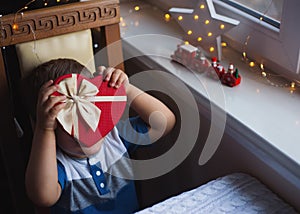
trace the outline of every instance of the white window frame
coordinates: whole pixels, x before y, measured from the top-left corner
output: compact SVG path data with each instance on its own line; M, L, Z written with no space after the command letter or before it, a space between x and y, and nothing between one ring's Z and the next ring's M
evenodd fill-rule
M256 18L242 11L219 0L213 0L215 7L217 13L239 20L240 24L223 35L222 39L225 41L233 48L241 52L246 51L247 57L264 64L265 68L267 68L290 79L296 80L300 80L300 15L299 11L300 7L300 0L284 0L282 15L282 18L279 29ZM245 44L248 36L251 36L246 46Z

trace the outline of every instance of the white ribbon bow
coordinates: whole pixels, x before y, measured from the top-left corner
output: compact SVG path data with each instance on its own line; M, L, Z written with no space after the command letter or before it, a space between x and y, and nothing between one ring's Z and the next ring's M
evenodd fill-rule
M79 140L78 120L79 113L80 115L88 126L95 132L97 128L100 121L101 110L92 102L103 102L122 101L126 101L126 96L96 96L99 91L97 87L93 84L87 80L83 79L80 85L79 89L77 89L77 75L73 73L71 78L66 78L59 82L59 87L58 92L66 96L66 106L59 113L57 117L58 120L65 130L71 135L73 130L74 137Z

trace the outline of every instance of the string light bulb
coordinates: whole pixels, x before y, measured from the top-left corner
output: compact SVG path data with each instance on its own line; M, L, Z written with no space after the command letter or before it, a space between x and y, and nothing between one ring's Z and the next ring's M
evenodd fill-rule
M261 73L263 77L266 77L267 75L268 74L264 71L261 72Z
M246 58L246 53L245 50L242 54L244 59Z
M197 40L199 42L203 41L202 40L202 37L198 37Z
M199 16L198 15L194 15L194 20L198 20L199 18Z
M188 30L187 34L190 35L193 33L192 30Z
M210 47L209 50L211 52L212 52L216 49L214 47Z
M255 66L255 62L251 61L250 63L249 61L249 66L252 67L253 67Z
M169 21L171 17L170 14L167 13L164 15L165 21Z
M12 30L18 30L18 25L17 24L13 24L12 28L14 29Z
M296 82L291 82L290 87L293 89L295 89L296 84L294 83Z
M183 16L178 16L178 20L181 21L183 20Z
M209 20L205 20L205 24L207 25L211 22Z
M140 7L139 6L135 6L134 9L135 11L139 11L140 9Z
M227 43L226 42L222 42L221 45L223 47L227 47Z
M204 9L205 7L204 3L203 5L202 3L200 6L200 9Z
M183 42L187 45L189 45L189 42L187 41Z
M223 24L221 24L220 27L220 29L223 29L221 30L225 29L225 25Z
M207 36L208 35L210 38L212 36L212 32L208 32Z

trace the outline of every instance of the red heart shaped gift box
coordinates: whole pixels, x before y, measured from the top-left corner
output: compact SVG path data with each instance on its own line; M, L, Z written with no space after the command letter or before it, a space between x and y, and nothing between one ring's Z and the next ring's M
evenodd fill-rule
M81 143L88 147L92 146L108 134L119 121L124 111L126 104L126 92L124 86L117 88L109 87L107 81L103 81L103 76L98 76L91 79L85 77L79 74L67 74L58 78L54 83L59 86L59 90L52 95L57 96L65 95L67 97L66 102L66 106L59 113L57 119L67 133L78 140Z

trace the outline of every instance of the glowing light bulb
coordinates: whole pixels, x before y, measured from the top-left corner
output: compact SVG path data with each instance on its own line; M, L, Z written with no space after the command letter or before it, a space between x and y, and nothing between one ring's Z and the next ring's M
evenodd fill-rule
M190 35L193 33L192 30L188 30L187 34Z
M183 20L183 16L178 16L178 20L180 21Z
M252 67L256 66L255 65L255 64L252 60L250 63L249 61L249 66Z
M210 47L209 50L211 52L212 52L216 49L214 47Z
M263 17L258 18L260 19L261 22L263 19Z
M261 72L262 76L265 77L267 76L266 72L262 71L264 72Z
M24 8L25 10L28 9L28 6L25 6Z
M12 30L18 30L18 26L19 27L17 24L13 24L12 28L14 29Z
M124 21L123 20L123 17L120 17L120 22Z
M166 21L169 21L171 17L170 14L166 13L168 14L164 14L166 15L164 16Z
M199 18L199 16L198 15L194 15L194 20L198 20Z
M198 37L197 40L199 42L203 41L202 40L202 37Z
M294 83L296 82L291 82L290 86L292 86L290 87L294 89L296 84Z
M264 64L261 63L260 65L260 69L263 70L264 70Z
M200 6L200 9L204 9L205 7L204 3L203 5L202 3Z
M60 1L60 0L56 0L58 4Z
M49 4L46 2L45 1L44 6L47 6Z
M242 53L244 58L246 58L246 52L244 52Z
M187 45L190 43L187 41L183 42Z
M226 42L222 42L221 45L223 47L227 47L227 43Z
M211 22L209 20L205 20L205 24L207 25Z
M210 32L209 31L207 35L210 37L212 36L212 33Z
M139 11L140 9L140 7L139 6L135 6L134 9L135 11Z
M222 23L220 26L220 29L224 29L225 27L224 23L223 25Z

